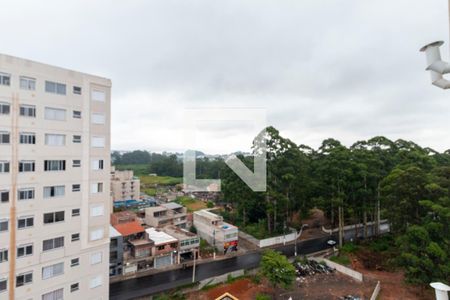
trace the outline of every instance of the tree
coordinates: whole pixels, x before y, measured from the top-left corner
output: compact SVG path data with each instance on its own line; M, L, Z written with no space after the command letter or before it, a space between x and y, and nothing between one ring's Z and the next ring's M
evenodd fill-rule
M296 275L295 268L288 260L285 256L273 250L268 250L263 253L260 265L261 271L262 273L275 287L280 286L287 288L291 286L295 279Z

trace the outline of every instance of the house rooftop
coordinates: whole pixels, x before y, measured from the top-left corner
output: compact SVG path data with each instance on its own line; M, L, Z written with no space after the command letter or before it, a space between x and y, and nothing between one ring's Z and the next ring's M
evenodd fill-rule
M162 230L168 234L180 240L188 238L196 237L197 235L185 229L183 229L173 225L169 225L162 228Z
M114 227L110 225L110 229L109 234L110 238L115 238L121 236L122 236Z
M173 242L177 242L178 240L172 236L162 231L159 231L152 227L145 230L148 235L148 238L155 242L155 246L157 246L163 244L171 243Z
M134 234L140 233L145 231L144 227L142 227L138 221L135 221L126 223L118 224L117 224L113 226L118 232L124 236L128 236Z
M223 219L223 217L214 213L213 213L208 210L205 209L201 210L194 212L194 214L207 218L213 221L222 221Z
M168 209L174 209L183 208L183 206L177 203L173 202L170 202L166 203L160 205Z

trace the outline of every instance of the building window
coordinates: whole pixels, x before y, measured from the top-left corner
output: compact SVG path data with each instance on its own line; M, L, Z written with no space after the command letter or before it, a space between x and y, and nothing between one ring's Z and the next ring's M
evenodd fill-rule
M7 279L0 279L0 293L7 290Z
M8 250L6 249L0 249L0 263L8 261Z
M74 135L73 138L73 143L81 143L81 135Z
M64 146L65 144L65 135L59 134L45 134L45 144L51 146Z
M73 258L75 259L71 259L71 267L79 266L80 265L79 258Z
M92 117L91 120L93 124L101 124L99 125L105 124L105 114L99 113L92 113Z
M45 113L44 118L47 120L66 121L66 111L65 109L61 109L55 108L45 107Z
M80 216L80 209L78 208L76 209L72 209L72 217Z
M33 244L29 244L25 245L22 245L17 247L17 257L21 257L30 256L33 254Z
M9 191L7 190L0 190L0 203L8 203L9 201Z
M105 102L106 96L105 92L96 90L93 90L91 93L91 99L94 101Z
M21 229L32 227L34 226L34 217L32 216L25 216L27 217L22 217L18 218L18 228Z
M64 298L64 292L63 288L56 290L42 295L42 300L63 300Z
M66 95L66 86L65 84L49 81L45 81L45 91L49 93L52 93L62 95Z
M79 290L79 283L73 283L75 284L71 284L70 289L71 292L74 292Z
M44 224L50 224L54 223L63 222L65 218L65 212L63 211L59 211L57 212L45 213L43 216Z
M101 229L97 229L90 232L90 240L93 241L99 240L103 238L104 230L100 228Z
M61 197L65 195L65 186L47 186L49 187L44 187L44 198Z
M34 199L35 197L35 189L33 188L23 188L18 190L18 200L27 200Z
M73 160L73 162L72 167L76 168L81 167L81 160Z
M44 171L65 171L66 167L66 161L64 160L45 160L44 163Z
M73 94L81 95L82 93L82 88L78 86L73 86Z
M0 220L0 232L8 231L9 227L9 220L5 219L1 219L3 220Z
M20 144L36 144L36 137L35 133L20 133L20 139L19 137Z
M11 75L6 73L0 73L0 85L9 86L10 86L10 79Z
M105 137L103 137L93 136L91 140L91 146L94 148L104 148L105 146Z
M9 115L10 113L10 105L11 104L7 103L0 102L0 115Z
M10 142L10 133L8 132L0 132L0 144L9 144Z
M102 252L98 252L96 253L92 253L91 256L91 265L93 265L98 264L102 262Z
M59 237L55 238L46 240L43 241L43 251L47 251L64 247L64 237Z
M100 204L101 205L92 205L91 208L91 217L103 216L104 214L104 205Z
M103 276L99 275L95 277L90 280L90 288L92 289L98 287L102 285L102 277Z
M73 118L81 119L82 115L81 111L73 111Z
M28 284L32 283L33 279L33 274L32 272L28 272L16 276L16 287L19 287Z
M9 173L10 167L10 162L8 161L0 161L0 173Z
M72 192L80 192L81 190L81 185L79 184L73 184L72 187Z
M95 170L103 170L104 168L104 160L92 160L92 169Z
M36 117L36 107L32 105L20 105L20 107L19 112L20 116L31 117Z
M103 183L93 183L91 186L91 193L102 193L103 191Z
M28 77L24 76L20 76L20 88L24 90L35 90L36 86L36 80L33 78Z
M19 161L19 172L34 172L35 170L35 162L33 161Z
M72 242L79 241L80 239L80 234L78 233L73 234L71 236L71 240Z
M43 280L58 276L64 274L64 264L63 262L48 266L42 268L42 278Z

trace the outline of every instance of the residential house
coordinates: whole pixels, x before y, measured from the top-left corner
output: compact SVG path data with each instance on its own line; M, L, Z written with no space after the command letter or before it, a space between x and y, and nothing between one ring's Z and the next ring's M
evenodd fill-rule
M170 203L165 203L155 207L151 207L145 208L145 222L148 226L155 227L163 227L169 225L174 225L180 228L187 228L187 209L183 206L177 203L169 202Z
M172 265L177 263L178 241L176 238L164 232L160 229L157 229L152 227L146 229L147 236L149 240L153 241L154 245L152 249L153 265L154 268L160 268Z
M177 263L181 263L182 261L194 259L194 255L198 258L198 252L200 244L200 240L197 234L191 232L187 230L173 225L169 225L162 228L163 231L178 240L177 259Z
M123 265L123 237L121 233L116 230L113 226L110 226L110 276L122 275Z

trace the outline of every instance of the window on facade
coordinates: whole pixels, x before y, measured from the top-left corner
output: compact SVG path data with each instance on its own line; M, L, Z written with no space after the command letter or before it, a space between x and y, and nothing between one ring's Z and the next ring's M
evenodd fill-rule
M10 169L10 162L8 161L0 161L0 173L9 173Z
M44 163L44 171L64 171L66 168L66 161L64 160L45 160Z
M34 225L34 217L32 216L25 216L27 217L22 217L18 218L18 227L19 229L23 229L31 227L35 226Z
M0 203L8 203L9 201L9 191L7 190L0 190Z
M32 283L33 279L33 274L32 272L28 272L26 273L20 274L16 276L16 287L20 287L21 286Z
M64 274L64 264L63 262L48 266L42 268L42 278L43 280L47 279Z
M64 247L64 237L59 237L55 238L46 240L43 241L43 251L47 251Z
M43 216L44 224L50 224L54 223L63 222L65 218L65 212L63 211L59 211L57 212L45 213Z
M78 86L73 86L73 94L81 95L82 93L82 88Z
M81 160L73 160L72 168L73 167L81 167Z
M75 284L71 284L70 289L71 292L74 292L79 290L79 283L73 283Z
M92 205L91 208L91 215L92 217L103 216L104 214L104 205Z
M33 161L19 161L19 172L34 172L35 170L35 162Z
M0 249L0 263L8 261L8 250L6 249Z
M45 91L49 93L52 93L62 95L66 95L66 86L65 84L49 81L45 81Z
M71 236L71 240L72 242L79 241L80 239L80 234L78 233L73 234Z
M0 132L0 144L9 144L10 142L10 134L9 132L1 131Z
M0 232L8 231L9 227L9 220L5 219L0 219Z
M94 148L104 148L105 146L105 138L103 137L93 136L91 140L91 146Z
M94 265L102 262L102 252L98 252L96 253L92 253L91 256L91 265Z
M92 117L91 120L93 124L105 124L105 114L99 113L92 113Z
M17 247L17 257L22 257L29 256L33 254L33 244L29 244L25 245L22 245Z
M73 184L72 187L72 192L80 192L81 188L81 185L79 184Z
M36 137L35 133L26 133L22 132L24 133L20 133L20 139L19 137L20 144L36 144Z
M81 135L74 135L73 138L73 143L81 143Z
M71 259L71 267L74 267L79 265L80 264L79 259L80 258L73 258L75 259Z
M44 117L46 120L50 120L65 121L66 119L66 111L65 109L61 109L55 108L45 107L45 112Z
M94 90L91 93L91 99L94 101L105 102L106 96L105 92L104 91Z
M95 170L103 170L104 168L104 160L92 160L92 169Z
M36 107L31 105L20 105L20 107L19 112L20 116L31 117L36 117Z
M0 73L0 85L9 86L10 86L10 81L11 75L6 73Z
M90 288L92 289L102 285L102 279L101 275L99 275L91 279L90 284Z
M18 190L18 200L25 200L34 199L35 197L35 189L33 188L23 188Z
M73 111L73 118L81 119L82 115L81 111Z
M65 186L47 186L49 187L44 187L44 198L61 197L65 195Z
M7 279L0 279L0 293L7 290Z
M165 246L163 245L161 246L157 246L157 250L164 250Z
M90 240L93 241L102 239L103 237L104 232L103 229L95 229L97 230L92 230L90 233Z
M45 144L51 146L64 146L65 144L65 135L59 134L45 134Z
M10 105L11 104L7 103L0 102L0 115L9 115L10 113Z
M63 300L64 296L64 289L62 288L57 290L56 290L42 295L42 300Z
M103 183L93 183L91 186L91 193L102 193L103 191Z
M79 216L80 216L80 209L78 208L76 209L72 209L72 217Z
M20 76L20 88L24 90L35 90L36 86L36 79L24 76Z

